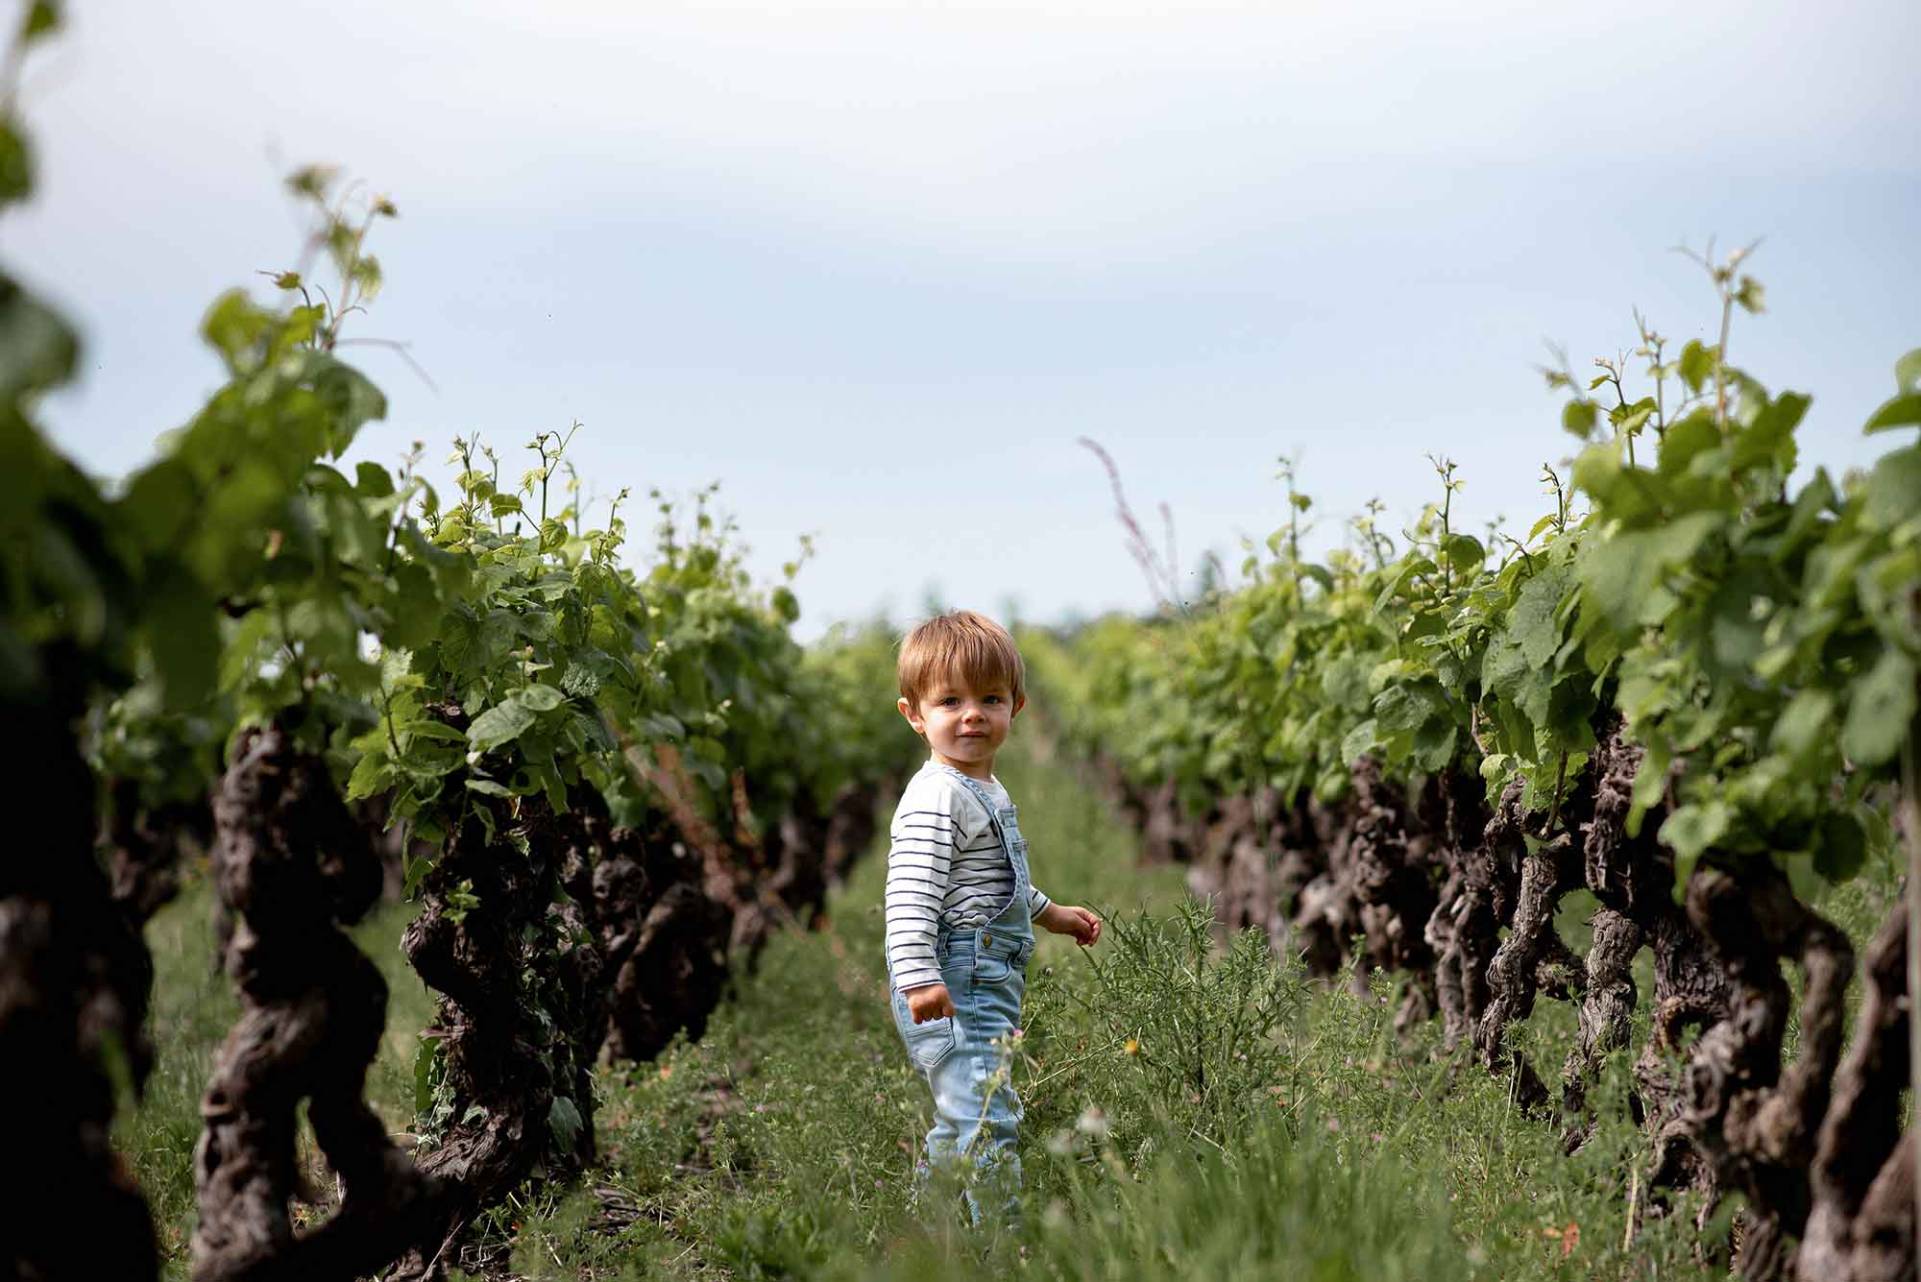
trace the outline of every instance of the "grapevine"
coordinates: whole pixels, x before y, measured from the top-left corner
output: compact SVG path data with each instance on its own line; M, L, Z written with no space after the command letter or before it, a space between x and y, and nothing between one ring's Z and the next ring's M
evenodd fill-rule
M139 929L174 889L180 855L207 849L225 915L224 960L243 1002L204 1099L194 1277L442 1275L499 1204L527 1181L571 1179L595 1159L591 1068L601 1052L646 1059L679 1033L698 1038L735 958L751 958L775 925L806 922L872 831L874 801L911 746L867 688L880 633L848 635L809 656L788 633L800 609L789 581L765 591L749 582L730 530L703 493L686 516L658 495L655 557L643 572L624 565L622 499L591 527L565 465L570 432L540 432L520 482L502 485L497 455L475 438L456 443L459 468L445 502L410 458L398 469L342 461L361 427L387 410L376 385L334 353L383 284L372 232L398 209L315 166L288 181L314 221L307 251L263 303L236 289L214 301L202 327L228 381L113 494L106 493L51 447L30 417L39 395L73 371L73 334L9 279L0 279L0 315L8 334L0 441L8 478L0 671L14 776L58 817L59 830L34 860L16 860L0 890L1 1041L12 1085L40 1102L20 1140L59 1163L7 1197L9 1265L27 1276L154 1277L157 1245L145 1205L106 1145L113 1110L151 1062L143 1023L153 972ZM383 890L375 839L398 859L401 890L420 904L404 949L441 1001L418 1063L421 1148L403 1153L361 1098L385 1020L385 981L343 933ZM295 1223L297 1120L301 1106L343 1195L317 1224ZM24 134L9 113L0 145L8 201L31 189ZM20 52L58 27L58 6L30 6ZM77 1211L96 1227L76 1245L49 1233Z
M1649 1131L1648 1187L1701 1191L1703 1220L1719 1196L1743 1195L1737 1265L1750 1278L1793 1276L1819 1182L1828 1190L1823 1260L1837 1260L1834 1189L1847 1186L1854 1216L1874 1175L1909 1180L1884 1144L1845 1177L1809 1172L1831 1106L1852 948L1809 902L1890 847L1901 755L1913 742L1921 632L1921 445L1893 448L1863 474L1792 481L1807 395L1772 392L1723 356L1734 313L1760 311L1763 294L1738 253L1705 264L1718 300L1721 344L1670 345L1637 316L1643 370L1610 360L1589 384L1549 370L1550 385L1571 394L1562 424L1583 443L1570 477L1544 470L1555 505L1522 539L1481 540L1453 524L1454 465L1435 459L1442 494L1396 545L1369 513L1322 563L1303 561L1294 516L1227 586L1185 617L1101 620L1070 636L1033 638L1040 684L1057 702L1069 744L1087 754L1142 830L1147 859L1181 858L1227 928L1254 924L1320 974L1400 972L1403 1029L1438 1006L1446 1049L1468 1044L1525 1109L1562 1120L1570 1148L1588 1135L1587 1089L1605 1058L1628 1048L1635 953L1653 950L1652 1035L1635 1060L1636 1110ZM1541 994L1578 1004L1580 1032L1555 1093L1511 1038ZM1869 419L1871 433L1920 423L1921 352L1898 362L1896 395ZM1585 959L1555 931L1556 908L1575 889L1600 900ZM1800 1048L1781 1062L1789 1006L1784 961L1801 971ZM1906 1032L1879 1006L1861 1033L1885 1054ZM1846 1121L1858 1127L1865 1067L1851 1058ZM1894 1107L1882 1101L1881 1124L1898 1134Z

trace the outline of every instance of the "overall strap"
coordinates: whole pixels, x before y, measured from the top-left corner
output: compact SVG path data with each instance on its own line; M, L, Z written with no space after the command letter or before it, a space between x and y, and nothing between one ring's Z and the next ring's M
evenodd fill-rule
M1025 857L1024 841L1010 836L1002 822L1000 810L980 782L960 771L942 763L941 768L966 786L987 813L994 832L1008 860L1015 879L1014 896L1009 905L1020 904L1024 914L1031 885L1031 877Z
M1004 849L1008 848L1008 840L1000 819L998 808L982 784L970 776L943 764L942 768L966 786L987 813L996 836L1001 842Z

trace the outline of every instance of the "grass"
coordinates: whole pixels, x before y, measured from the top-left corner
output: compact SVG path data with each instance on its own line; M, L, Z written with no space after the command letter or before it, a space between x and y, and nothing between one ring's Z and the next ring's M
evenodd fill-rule
M880 851L858 866L822 930L777 936L697 1045L675 1044L655 1064L602 1067L598 1080L603 1169L583 1185L506 1208L496 1221L518 1274L539 1279L976 1278L985 1269L1056 1279L1299 1277L1312 1279L1703 1278L1683 1205L1624 1245L1629 1173L1643 1146L1626 1113L1627 1056L1617 1055L1593 1095L1604 1122L1580 1154L1562 1156L1558 1127L1518 1115L1503 1081L1439 1055L1436 1025L1401 1043L1391 1032L1394 993L1385 979L1366 997L1312 983L1247 937L1220 948L1174 869L1137 869L1134 843L1073 771L1017 738L1001 768L1032 844L1036 880L1053 896L1106 911L1111 930L1096 951L1046 936L1034 959L1015 1080L1024 1097L1025 1222L1018 1230L968 1231L949 1189L909 1202L908 1170L929 1109L926 1089L909 1070L884 1002ZM145 1104L122 1126L121 1143L176 1248L192 1225L190 1158L205 1067L234 1007L223 980L209 974L204 893L168 910L152 929L160 966L162 1059ZM397 1130L407 1124L414 1039L430 1005L393 948L403 917L393 909L362 928L363 946L387 967L396 1000L369 1092ZM1520 1036L1549 1079L1572 1042L1573 1012L1545 999ZM1873 926L1869 893L1849 913ZM184 1277L184 1250L168 1268Z

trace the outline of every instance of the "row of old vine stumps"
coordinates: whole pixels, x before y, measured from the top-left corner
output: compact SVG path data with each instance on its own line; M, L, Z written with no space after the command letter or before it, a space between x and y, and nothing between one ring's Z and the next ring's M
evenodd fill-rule
M1604 1056L1627 1048L1637 993L1631 965L1643 946L1652 951L1651 1033L1634 1060L1631 1107L1651 1144L1635 1214L1668 1214L1667 1190L1699 1192L1697 1229L1726 1192L1744 1197L1735 1245L1702 1240L1704 1258L1728 1255L1745 1278L1835 1282L1913 1279L1916 1265L1912 1133L1901 1128L1900 1094L1908 1079L1905 909L1897 901L1867 952L1863 1009L1844 1061L1842 1025L1855 954L1845 934L1798 899L1768 860L1698 867L1677 905L1673 857L1655 838L1663 815L1651 812L1635 836L1626 823L1640 752L1613 723L1553 814L1527 813L1514 783L1489 811L1480 779L1455 772L1429 779L1414 797L1385 779L1372 760L1356 761L1349 794L1335 805L1268 794L1220 796L1201 814L1183 807L1173 781L1142 790L1107 761L1094 766L1106 789L1142 836L1144 861L1188 864L1191 891L1212 901L1223 929L1260 928L1277 951L1299 955L1313 975L1347 975L1361 993L1377 968L1405 976L1397 1028L1441 1015L1445 1051L1465 1046L1485 1069L1505 1075L1518 1105L1565 1128L1565 1148L1577 1149L1593 1128L1587 1090ZM1559 1101L1509 1037L1542 995L1578 1004L1578 1041L1560 1070ZM1580 888L1599 900L1586 959L1576 956L1553 927L1562 896ZM1803 980L1798 1053L1784 1066L1782 1055L1791 1002L1781 963L1796 964Z
M145 1200L110 1147L116 1098L143 1083L153 1057L144 1024L154 971L141 929L172 892L177 852L205 844L223 915L222 959L243 1007L213 1066L194 1163L200 1216L191 1247L195 1281L441 1277L452 1264L483 1269L500 1262L471 1239L479 1218L531 1179L569 1180L595 1159L592 1070L599 1057L649 1060L680 1032L699 1038L735 964L752 961L771 928L809 919L873 834L882 779L849 786L823 811L803 800L758 840L742 814L726 834L680 807L646 832L614 826L596 793L578 791L563 814L536 799L493 800L449 837L423 880L402 950L436 994L436 1107L417 1150L401 1150L364 1099L365 1078L386 1024L387 989L378 969L345 934L391 886L367 823L345 805L324 764L279 723L243 731L205 814L117 815L111 831L97 830L93 779L70 734L80 698L42 702L45 723L7 735L4 765L46 818L34 857L17 854L0 871L0 1082L21 1101L0 1186L8 1277L151 1280L160 1269L156 1235ZM338 1179L337 1196L304 1187L295 1151L302 1102L315 1143ZM296 1199L334 1204L324 1221L304 1228L290 1214ZM77 1214L88 1232L63 1231Z

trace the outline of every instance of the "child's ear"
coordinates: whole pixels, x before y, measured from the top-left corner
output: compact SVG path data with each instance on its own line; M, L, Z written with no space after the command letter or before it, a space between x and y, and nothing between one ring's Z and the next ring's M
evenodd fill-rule
M1019 714L1022 709L1026 706L1026 699L1024 694L1019 694L1015 696L1012 712L1010 714L1010 720Z
M917 706L905 697L897 699L897 708L900 713L909 723L917 734L925 734L922 718L918 712Z

